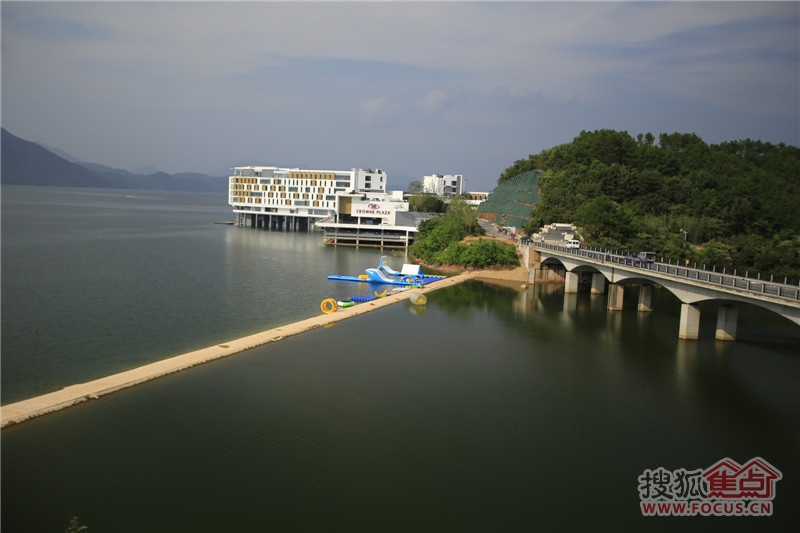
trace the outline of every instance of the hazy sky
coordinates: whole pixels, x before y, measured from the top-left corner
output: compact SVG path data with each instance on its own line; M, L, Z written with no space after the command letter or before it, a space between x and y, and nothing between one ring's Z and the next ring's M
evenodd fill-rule
M247 158L269 165L324 169L381 168L391 175L419 178L430 173L463 173L470 191L491 190L501 172L515 160L571 140L583 130L614 129L631 133L694 132L710 143L747 138L798 145L800 141L800 3L796 2L373 2L2 2L2 125L17 136L64 150L83 160L129 169L149 164L167 172L194 171L209 173Z

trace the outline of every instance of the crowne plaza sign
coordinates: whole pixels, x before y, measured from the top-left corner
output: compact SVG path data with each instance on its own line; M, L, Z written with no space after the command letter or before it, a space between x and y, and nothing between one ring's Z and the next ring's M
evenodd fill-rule
M357 216L390 216L396 211L395 204L397 203L391 202L370 201L368 202L353 202L351 213Z

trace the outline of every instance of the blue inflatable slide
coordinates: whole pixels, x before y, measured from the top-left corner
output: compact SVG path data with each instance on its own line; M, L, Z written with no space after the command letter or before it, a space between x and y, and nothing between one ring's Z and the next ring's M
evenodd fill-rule
M420 265L404 264L400 271L396 271L387 265L385 256L381 256L378 268L369 268L365 270L365 274L360 276L354 276L332 275L328 276L328 280L364 282L383 284L413 286L416 285L422 285L445 278L445 276L431 276L422 274Z

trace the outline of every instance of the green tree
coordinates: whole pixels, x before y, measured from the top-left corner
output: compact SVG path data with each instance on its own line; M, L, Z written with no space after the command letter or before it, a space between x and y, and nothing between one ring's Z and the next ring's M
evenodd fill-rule
M446 249L451 243L461 241L468 233L466 225L456 217L451 215L444 215L439 217L422 222L419 226L415 241L410 248L412 255L420 258L428 264L436 264L437 255Z
M420 226L415 241L410 248L410 253L430 265L448 264L466 267L483 268L496 265L511 266L519 264L515 246L491 240L480 239L470 244L460 242L467 234L467 225L457 212L450 212L442 216L423 222Z
M449 203L448 208L448 213L452 213L455 216L467 227L468 234L474 234L477 228L479 228L477 211L465 200L461 198L452 198Z
M421 193L424 191L422 182L417 180L409 182L407 189L407 192L412 193Z
M629 165L637 153L636 141L626 132L619 132L612 130L605 129L591 132L583 131L572 141L575 148L574 159L579 164L590 164L592 160L597 160L606 165L619 164Z
M573 222L585 226L584 237L593 244L630 249L649 249L674 259L697 258L699 262L721 266L731 265L741 271L752 269L775 274L783 273L795 281L800 278L800 266L791 252L796 251L794 236L800 234L800 209L796 209L800 191L800 148L781 143L777 145L749 139L709 145L694 133L660 133L657 138L651 133L637 135L635 139L625 132L598 130L581 132L572 142L552 147L517 161L502 173L501 180L535 168L543 172L539 180L542 199L532 212L526 233L534 233L542 226L555 222Z
M733 266L732 257L732 247L717 239L706 242L704 246L698 253L698 262L709 266L713 265L719 267L727 267L729 268Z
M410 211L436 213L442 213L446 211L447 207L444 201L431 194L427 194L423 193L418 195L410 196L408 200L409 202L409 207Z
M585 203L578 208L575 214L574 221L584 229L584 236L601 245L608 241L612 241L616 243L625 243L632 239L642 228L640 221L636 220L633 213L628 209L614 202L606 196L600 196Z

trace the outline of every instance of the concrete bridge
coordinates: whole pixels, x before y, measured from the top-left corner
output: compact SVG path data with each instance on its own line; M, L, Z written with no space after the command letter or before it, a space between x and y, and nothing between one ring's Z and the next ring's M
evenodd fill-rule
M679 337L685 339L698 339L700 317L699 302L716 301L720 305L717 317L716 340L735 340L738 311L737 304L748 303L770 310L800 325L800 286L739 276L732 274L658 262L643 262L631 257L594 249L572 249L532 240L528 245L520 245L524 261L530 270L530 281L564 281L566 293L577 293L580 273L591 274L591 292L599 295L608 291L607 309L611 311L622 310L624 289L625 285L639 285L638 311L646 312L653 310L653 290L656 285L663 287L676 296L681 302Z

